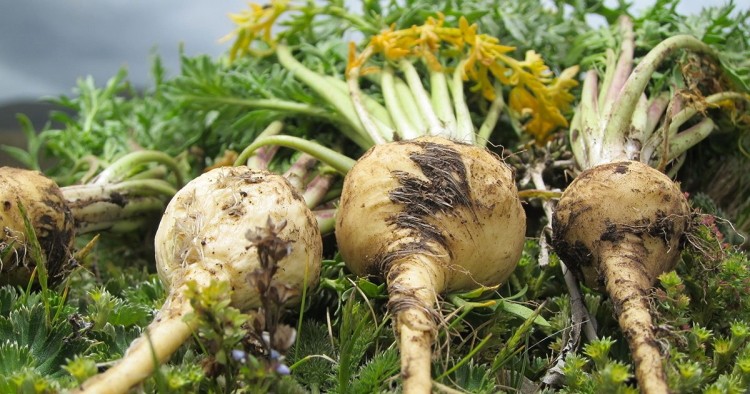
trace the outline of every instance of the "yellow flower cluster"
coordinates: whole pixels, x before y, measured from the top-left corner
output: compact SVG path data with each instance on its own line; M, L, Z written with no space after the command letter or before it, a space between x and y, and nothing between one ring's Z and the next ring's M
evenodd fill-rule
M262 56L270 53L254 50L252 46L255 41L260 40L266 43L271 49L265 52L270 52L275 46L275 42L272 36L272 29L278 17L288 9L289 0L273 0L270 4L262 5L255 3L248 3L249 9L241 11L240 13L230 14L229 17L236 26L235 30L222 39L227 40L236 35L235 40L230 50L230 60L249 54Z
M523 120L525 131L533 135L538 142L543 142L558 128L567 126L567 121L563 115L569 108L574 98L569 90L576 85L577 67L566 70L556 78L538 54L532 51L527 52L524 60L518 60L508 55L515 47L501 45L497 38L484 34L478 34L476 24L469 24L466 18L460 18L458 27L446 26L444 15L439 14L435 17L431 17L422 25L396 30L392 27L372 37L363 51L357 54L355 44L350 45L348 70L357 69L361 76L376 69L366 67L367 60L375 54L382 54L387 61L394 61L414 57L423 59L429 68L435 71L443 70L443 62L439 59L453 59L464 60L464 78L473 82L472 90L479 91L487 100L494 100L497 94L494 81L511 88L508 100L509 107L515 116ZM281 14L290 10L290 0L273 0L265 6L249 3L249 9L229 16L237 27L227 38L237 36L230 51L230 60L248 54L259 56L269 55L276 43L272 36L272 28ZM257 40L265 43L268 48L253 47Z
M485 99L494 100L497 94L493 79L511 88L508 101L510 109L520 118L527 119L524 128L539 142L544 142L555 129L569 125L562 113L569 109L574 97L569 90L576 86L577 67L567 69L556 78L538 54L532 51L527 52L524 60L517 60L507 54L516 48L502 45L497 38L484 34L477 34L477 24L469 24L465 18L460 18L458 27L446 27L444 15L438 14L437 18L430 18L422 25L399 30L388 29L372 37L366 48L359 54L350 53L350 68L363 68L368 58L377 53L382 54L386 60L393 61L409 57L422 58L432 70L441 70L443 66L438 58L449 57L464 60L464 79L474 81L473 90L480 90Z

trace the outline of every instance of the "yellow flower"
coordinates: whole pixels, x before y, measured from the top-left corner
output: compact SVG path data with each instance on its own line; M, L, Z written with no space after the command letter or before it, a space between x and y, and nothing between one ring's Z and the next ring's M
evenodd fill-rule
M539 54L529 50L522 61L514 58L509 54L516 48L501 44L498 38L478 33L478 24L472 24L464 17L459 17L458 26L446 26L445 15L439 13L427 19L424 24L396 30L394 25L371 37L366 47L358 54L354 43L350 44L347 71L348 76L353 69L359 76L379 70L367 65L370 57L380 54L386 61L396 62L412 58L422 59L432 72L443 72L447 59L464 61L463 78L471 83L470 90L481 94L486 100L494 100L500 92L496 91L497 84L510 87L509 104L512 115L524 121L523 128L539 142L543 142L556 128L568 126L564 114L569 108L574 98L569 90L578 84L575 78L578 69L567 69L556 78ZM230 52L230 59L249 54L263 56L274 50L276 43L272 35L272 29L280 16L291 9L290 0L272 0L265 6L250 2L248 9L229 16L236 26L234 32L224 38L236 37ZM263 50L257 43L263 42L267 47Z
M532 135L539 144L546 141L554 130L568 125L567 119L563 116L563 112L569 109L574 97L568 90L578 84L574 78L579 68L575 66L567 69L547 85L542 84L539 79L526 79L511 90L509 97L509 106L515 116L522 119L528 118L523 130ZM524 73L518 75L524 77Z
M507 65L507 58L503 54L513 51L515 47L500 45L498 39L484 34L476 35L476 24L470 26L465 22L462 31L466 45L469 47L465 69L467 76L476 83L471 90L481 90L484 97L489 100L494 100L496 96L494 85L488 75L491 74L504 85L512 85L511 77L512 77L511 69ZM463 17L461 21L466 21Z
M387 61L396 61L411 57L422 58L432 71L441 71L443 67L440 58L455 58L464 60L464 79L473 82L469 90L479 92L488 100L494 100L497 94L494 80L505 86L510 86L509 105L513 115L525 121L524 130L532 135L539 142L544 142L555 129L567 126L567 121L563 115L569 108L574 98L569 90L578 84L575 79L577 68L567 69L557 79L538 53L529 50L522 61L508 55L516 48L502 44L496 37L477 33L477 24L470 24L464 16L459 19L458 27L445 27L445 16L437 13L436 17L430 17L423 25L397 30L392 27L372 37L361 54L354 56L354 46L350 47L350 58L348 69L357 68L360 74L365 73L364 65L371 56L381 53Z
M229 14L229 17L237 27L233 32L222 38L222 40L227 40L236 35L235 40L230 51L230 60L234 60L239 56L255 52L252 48L253 43L259 39L266 43L271 48L275 47L275 42L272 37L272 29L278 17L288 9L288 4L290 0L272 0L270 4L262 5L255 3L248 3L249 9L236 14Z
M568 111L576 97L569 91L578 85L578 81L576 80L579 70L579 66L572 66L562 71L558 77L554 79L549 88L551 91L552 100L555 106L563 111Z

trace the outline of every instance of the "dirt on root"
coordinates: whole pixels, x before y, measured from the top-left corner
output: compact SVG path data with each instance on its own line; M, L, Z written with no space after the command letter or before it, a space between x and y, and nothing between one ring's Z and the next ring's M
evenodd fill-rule
M391 173L398 181L400 186L389 193L392 202L403 207L402 211L387 220L396 228L405 230L416 241L405 244L401 249L383 257L381 265L386 269L391 262L406 254L437 252L429 244L436 243L448 251L446 235L443 231L431 222L431 218L438 213L449 215L455 208L471 206L470 189L467 180L467 171L461 155L456 149L446 145L429 142L409 141L408 143L420 146L422 150L411 153L409 157L421 171L423 177L404 171L395 171Z

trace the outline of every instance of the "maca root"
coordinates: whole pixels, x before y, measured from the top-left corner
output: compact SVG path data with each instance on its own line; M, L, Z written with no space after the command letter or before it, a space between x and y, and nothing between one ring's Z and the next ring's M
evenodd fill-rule
M662 353L655 338L650 310L649 291L659 275L673 269L679 258L683 237L689 226L691 214L687 200L676 184L664 174L640 162L625 161L600 165L583 172L571 184L560 199L553 218L554 246L559 255L589 287L605 290L612 300L619 324L628 342L636 368L636 378L643 393L669 393L662 361Z
M394 326L399 342L404 393L430 393L432 386L431 372L432 350L439 319L435 306L440 293L502 283L511 274L523 249L525 229L525 215L518 196L511 170L498 158L485 149L439 137L421 137L416 139L377 145L364 154L349 172L345 180L336 225L336 237L340 252L349 269L357 275L376 275L386 279L389 296L389 309L394 317Z
M0 286L8 284L26 286L38 264L47 263L48 285L53 286L61 282L77 264L73 259L72 252L74 245L75 227L73 215L58 185L38 171L6 167L0 167L0 253L6 258L0 257ZM30 247L21 206L38 241L41 253L44 261L36 261ZM36 280L34 286L40 285Z

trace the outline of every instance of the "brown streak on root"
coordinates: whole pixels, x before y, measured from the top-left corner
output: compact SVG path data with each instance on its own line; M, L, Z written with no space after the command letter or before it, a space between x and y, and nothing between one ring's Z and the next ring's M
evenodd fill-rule
M412 152L409 157L420 169L427 181L405 171L395 171L391 174L396 178L401 186L393 190L389 194L391 201L402 206L403 211L389 218L388 223L400 229L404 229L418 241L408 245L400 251L394 252L400 254L407 248L409 253L421 252L434 253L428 244L434 242L440 245L446 250L450 250L447 246L446 235L441 229L430 223L428 219L437 213L450 214L456 207L471 207L470 194L465 165L459 152L449 146L430 142L417 142L407 142L424 148L421 152ZM388 260L393 260L395 256L385 256L379 266L388 268Z
M620 174L626 174L628 171L629 163L625 162L618 164L616 168L615 166L614 172Z

